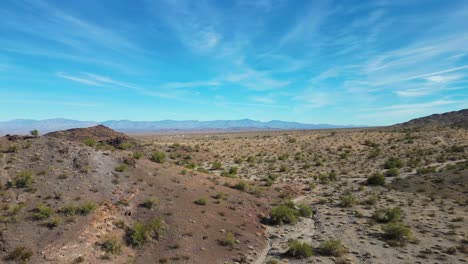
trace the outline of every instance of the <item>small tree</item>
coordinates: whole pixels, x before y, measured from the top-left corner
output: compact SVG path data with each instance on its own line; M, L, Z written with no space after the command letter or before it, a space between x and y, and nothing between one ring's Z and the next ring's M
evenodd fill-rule
M34 137L38 137L39 135L39 131L37 129L33 129L35 130L30 131L30 134Z

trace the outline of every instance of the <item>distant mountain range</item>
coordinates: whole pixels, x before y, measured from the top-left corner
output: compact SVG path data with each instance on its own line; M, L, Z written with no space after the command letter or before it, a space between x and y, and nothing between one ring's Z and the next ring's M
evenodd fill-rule
M37 129L42 134L54 131L76 128L81 128L93 126L101 124L120 132L127 133L143 133L189 131L238 131L261 130L276 130L299 129L326 129L355 127L357 126L345 126L326 124L307 124L295 122L289 122L274 120L267 122L256 121L251 119L233 120L198 121L194 120L178 121L173 120L151 121L110 120L102 122L82 121L63 119L57 119L35 120L18 119L9 121L0 122L0 135L9 134L26 134L33 129Z

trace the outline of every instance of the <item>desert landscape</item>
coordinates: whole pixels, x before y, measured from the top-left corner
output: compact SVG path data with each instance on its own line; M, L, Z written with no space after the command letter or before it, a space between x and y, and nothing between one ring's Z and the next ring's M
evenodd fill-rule
M253 131L230 133L184 133L125 135L101 125L42 134L32 131L30 136L7 135L0 139L1 221L1 256L4 262L31 263L328 263L467 263L468 243L467 205L468 201L468 150L467 109L388 127L290 131ZM456 121L449 124L441 121L447 119Z

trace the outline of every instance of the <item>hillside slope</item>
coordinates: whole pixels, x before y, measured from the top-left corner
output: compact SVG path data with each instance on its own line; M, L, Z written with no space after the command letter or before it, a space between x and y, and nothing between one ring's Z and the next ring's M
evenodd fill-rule
M414 119L407 122L395 125L394 127L405 128L430 127L461 127L468 128L468 109L464 109L462 110L449 112L441 114L435 114L428 116Z

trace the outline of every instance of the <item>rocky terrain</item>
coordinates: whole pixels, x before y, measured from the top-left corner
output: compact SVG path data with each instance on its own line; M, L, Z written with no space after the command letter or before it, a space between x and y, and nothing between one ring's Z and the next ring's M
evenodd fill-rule
M129 136L100 125L93 127L54 132L44 135L0 137L0 258L7 263L316 263L466 263L468 250L468 194L468 130L460 127L377 128L304 131L274 131L200 134L178 134Z

